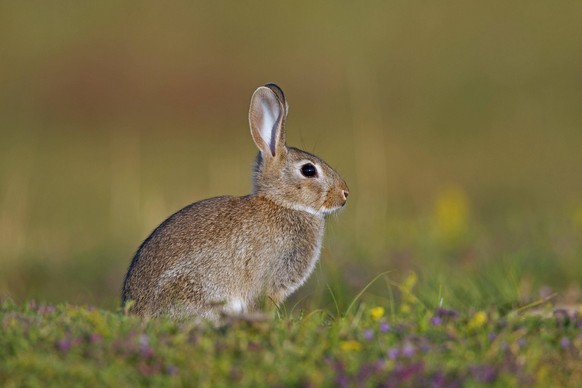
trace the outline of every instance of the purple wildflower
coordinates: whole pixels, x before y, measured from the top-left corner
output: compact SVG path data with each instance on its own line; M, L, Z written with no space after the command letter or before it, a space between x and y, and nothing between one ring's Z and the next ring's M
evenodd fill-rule
M429 352L432 348L432 346L428 343L424 341L423 342L420 346L420 350L424 353L425 353Z
M385 333L387 333L391 328L389 324L385 322L381 322L383 323L380 323L380 332Z
M139 336L139 343L141 347L144 347L149 346L149 339L147 335L143 334Z
M416 352L416 348L411 344L410 343L406 343L402 349L402 354L406 357L410 357L414 356Z
M336 383L338 387L349 387L350 385L350 377L345 374L338 374L336 377Z
M431 323L432 324L438 326L442 324L442 318L438 316L433 316L430 321Z
M154 356L154 352L152 348L148 346L144 347L141 347L140 350L140 355L145 358L151 358Z
M381 364L376 362L377 363L365 363L361 366L359 371L356 377L357 381L364 385L366 384L366 380L367 380L381 369Z
M150 358L154 356L154 352L152 348L150 347L149 343L149 339L147 335L143 334L139 336L139 352L142 357L146 358Z
M374 336L374 334L373 330L369 329L364 331L363 335L366 340L372 340Z
M446 385L446 381L445 376L442 372L438 371L432 375L430 381L430 386L436 388L445 387Z
M393 347L389 349L387 353L389 359L395 360L399 356L400 352L398 348L394 347Z
M179 372L179 368L174 365L168 365L166 368L166 373L169 375L177 375Z
M495 341L496 337L497 339L497 334L494 332L490 332L488 335L488 340L491 342Z
M37 311L41 314L47 314L52 313L55 311L55 307L54 306L46 305L43 305L39 306Z
M64 338L57 342L57 347L60 351L64 352L68 352L71 348L72 346L72 342L70 339L66 338Z
M424 365L421 361L417 363L415 363L398 367L394 372L394 377L396 377L398 383L401 384L405 380L407 380L415 376L422 374L424 371Z
M330 361L335 372L335 385L339 387L349 387L350 385L350 378L347 374L345 370L344 366L341 361L337 360L333 361L334 360Z
M491 366L487 365L479 365L471 368L472 375L477 382L482 383L493 383L497 378L497 372L495 368Z
M560 346L564 349L568 349L570 347L571 343L571 341L566 337L562 337L562 339L560 341Z
M454 318L458 317L458 313L454 310L445 308L437 308L435 312L435 316L437 316L441 318Z

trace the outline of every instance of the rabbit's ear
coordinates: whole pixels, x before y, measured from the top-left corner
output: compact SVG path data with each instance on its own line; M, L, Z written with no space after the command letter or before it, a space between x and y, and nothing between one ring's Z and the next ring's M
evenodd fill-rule
M249 113L249 121L252 138L264 157L267 153L274 157L284 152L285 148L285 131L284 126L285 112L284 103L281 102L277 92L266 86L262 86L257 89L252 96ZM281 96L284 97L281 90Z
M275 94L276 94L278 99L284 108L284 119L287 117L288 113L288 106L285 95L281 88L277 85L273 83L269 83L263 86L270 88Z

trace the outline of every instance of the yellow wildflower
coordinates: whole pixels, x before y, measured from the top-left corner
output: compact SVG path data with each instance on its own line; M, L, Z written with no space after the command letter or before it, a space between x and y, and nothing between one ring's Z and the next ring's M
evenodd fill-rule
M406 303L403 303L400 307L400 312L404 314L409 314L412 310L410 305Z
M372 308L370 311L370 316L371 316L373 320L377 321L383 317L385 312L385 310L383 307L379 306L379 307Z
M340 344L340 349L344 351L354 351L358 352L362 349L362 345L360 342L353 340L347 340L345 341L341 341Z
M404 280L401 290L403 298L405 304L415 305L417 303L417 299L412 292L418 281L418 277L415 272L411 271ZM405 309L404 305L401 309Z
M413 287L414 288L418 281L418 276L415 271L410 271L406 278L405 279L403 284L403 288L407 291L412 291Z
M472 330L477 329L483 326L487 321L487 316L486 312L482 311L479 311L472 316L467 325L467 329Z
M469 205L467 197L464 191L460 187L452 186L443 190L437 197L434 210L435 214L436 228L439 237L448 242L456 240L466 232L468 223L469 209Z

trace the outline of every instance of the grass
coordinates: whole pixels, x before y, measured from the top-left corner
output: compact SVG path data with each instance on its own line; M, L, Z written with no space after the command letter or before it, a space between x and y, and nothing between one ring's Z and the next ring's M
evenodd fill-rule
M444 308L428 309L414 296L415 276L410 277L399 288L399 302L386 306L370 306L355 300L346 313L340 315L324 310L315 310L308 313L274 314L272 320L255 321L233 320L219 328L170 321L163 319L144 321L134 317L95 308L62 304L55 306L30 302L20 306L5 298L0 305L0 384L5 387L83 385L118 386L122 385L165 386L425 386L576 386L582 383L582 310L554 308L549 298L519 309L504 311L496 309L465 311Z
M244 195L249 192L251 167L256 150L248 134L247 112L250 95L258 85L275 80L286 90L290 105L288 143L318 154L338 170L350 186L350 200L344 213L329 221L320 271L296 298L322 301L303 308L335 308L326 287L332 286L342 309L371 278L387 270L400 279L413 269L423 284L418 297L433 305L442 296L456 307L509 303L545 285L561 291L580 284L582 241L582 143L581 55L578 21L581 5L575 2L553 6L540 2L443 4L427 7L400 1L333 6L323 3L294 5L274 4L268 9L257 3L228 7L191 2L170 8L154 4L108 2L35 7L21 2L3 2L0 17L6 30L0 38L4 58L0 102L0 294L22 302L31 298L52 303L69 302L116 309L122 277L137 246L166 216L194 201L222 194ZM458 287L441 287L465 279ZM491 291L478 283L493 283ZM460 289L471 298L457 297Z

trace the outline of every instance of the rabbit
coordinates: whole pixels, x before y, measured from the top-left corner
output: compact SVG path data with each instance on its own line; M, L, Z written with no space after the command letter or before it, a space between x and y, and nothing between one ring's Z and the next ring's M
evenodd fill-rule
M257 88L251 99L249 117L251 136L259 151L254 167L252 193L243 197L223 196L195 202L172 215L154 230L138 249L129 267L123 284L122 302L128 312L147 318L165 316L176 319L193 318L217 322L225 316L241 316L252 313L257 309L259 300L270 300L277 306L306 281L319 259L324 231L325 216L345 206L349 191L347 184L329 165L315 155L286 145L286 122L288 107L284 93L277 85L271 83Z

